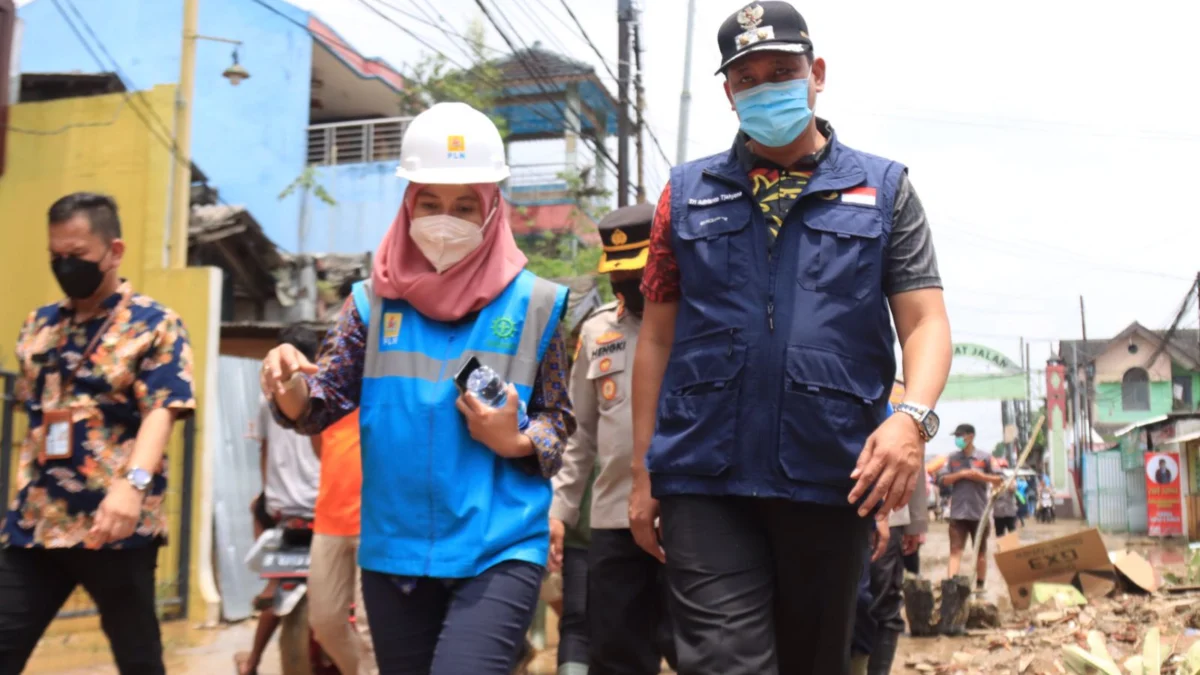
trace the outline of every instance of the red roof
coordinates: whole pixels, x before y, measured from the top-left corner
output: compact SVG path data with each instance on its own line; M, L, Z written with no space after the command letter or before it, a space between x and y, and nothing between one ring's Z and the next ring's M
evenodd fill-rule
M404 80L398 72L381 59L375 58L368 58L361 55L336 33L332 28L310 15L309 20L309 28L312 34L316 38L349 66L357 71L363 77L373 77L382 80L399 91L404 90Z

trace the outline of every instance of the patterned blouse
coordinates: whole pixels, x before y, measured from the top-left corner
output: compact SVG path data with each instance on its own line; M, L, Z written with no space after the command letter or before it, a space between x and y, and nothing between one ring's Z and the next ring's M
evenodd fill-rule
M275 409L277 420L284 426L308 435L318 434L359 406L367 344L367 330L352 299L347 299L334 326L324 339L317 361L319 372L313 376L305 376L310 392L310 405L301 418L293 422L285 418ZM530 423L524 433L535 443L537 467L532 464L534 458L528 458L531 472L539 471L547 478L552 477L561 468L561 456L567 440L576 427L567 387L568 355L561 329L556 329L542 362L533 387L531 402L527 407Z
M186 413L195 409L192 379L192 353L185 330L178 316L152 299L134 292L127 281L122 283L117 292L102 303L102 314L78 323L68 301L42 307L31 314L21 330L16 351L21 374L16 395L28 414L29 428L21 453L21 486L0 532L0 545L29 548L102 548L88 536L95 514L112 480L126 474L142 418L161 407ZM140 523L132 537L102 547L119 549L133 548L164 540L169 529L163 504L167 481L165 460L162 467L142 467L155 473L143 505ZM49 459L43 464L38 457L43 438L43 411L67 408L72 411L72 456L64 459ZM86 348L107 322L107 327L84 363L79 363ZM62 386L73 368L77 368L66 390Z

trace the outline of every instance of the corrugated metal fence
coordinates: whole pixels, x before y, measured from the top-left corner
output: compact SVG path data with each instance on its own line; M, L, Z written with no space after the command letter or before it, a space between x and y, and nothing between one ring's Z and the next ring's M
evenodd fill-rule
M1123 467L1121 454L1119 450L1091 453L1085 453L1083 457L1084 497L1088 524L1108 532L1126 532L1138 534L1147 532L1145 481L1141 470L1127 470Z
M221 356L218 364L219 410L221 442L213 464L218 480L214 481L213 504L216 561L222 599L222 616L227 620L240 620L250 617L253 599L264 584L243 560L255 541L250 504L262 489L260 463L260 443L249 434L260 409L259 371L262 363L255 359Z

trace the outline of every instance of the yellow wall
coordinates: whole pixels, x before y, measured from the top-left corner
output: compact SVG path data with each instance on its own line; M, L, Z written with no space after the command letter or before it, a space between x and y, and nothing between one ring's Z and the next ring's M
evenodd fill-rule
M51 131L72 127L60 133L40 135L9 131L7 169L0 179L0 228L4 243L0 248L0 278L3 282L3 300L0 304L0 369L14 370L13 344L23 321L32 309L62 297L48 267L46 211L54 200L73 191L91 191L109 194L117 200L127 251L121 271L137 289L179 312L189 330L196 358L196 399L204 402L210 346L215 351L214 322L219 320L219 297L212 293L214 274L219 279L219 269L164 270L171 155L164 141L158 141L131 107L148 105L155 113L142 113L157 125L156 115L170 127L174 117L174 86L160 86L128 100L120 94L14 105L10 110L10 127ZM204 619L205 609L197 584L203 510L205 408L198 410L192 528L191 618ZM171 442L169 476L174 483L172 533L179 532L179 483L183 475L181 424ZM159 580L174 579L178 536L160 556Z

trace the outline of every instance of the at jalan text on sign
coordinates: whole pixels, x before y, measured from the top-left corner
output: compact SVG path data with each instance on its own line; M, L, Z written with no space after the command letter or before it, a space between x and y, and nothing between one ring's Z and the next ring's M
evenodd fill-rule
M973 358L986 361L1004 370L1012 372L1017 372L1021 369L1014 365L1013 362L1002 354L985 346L974 344L953 344L953 356L957 357L962 356Z

